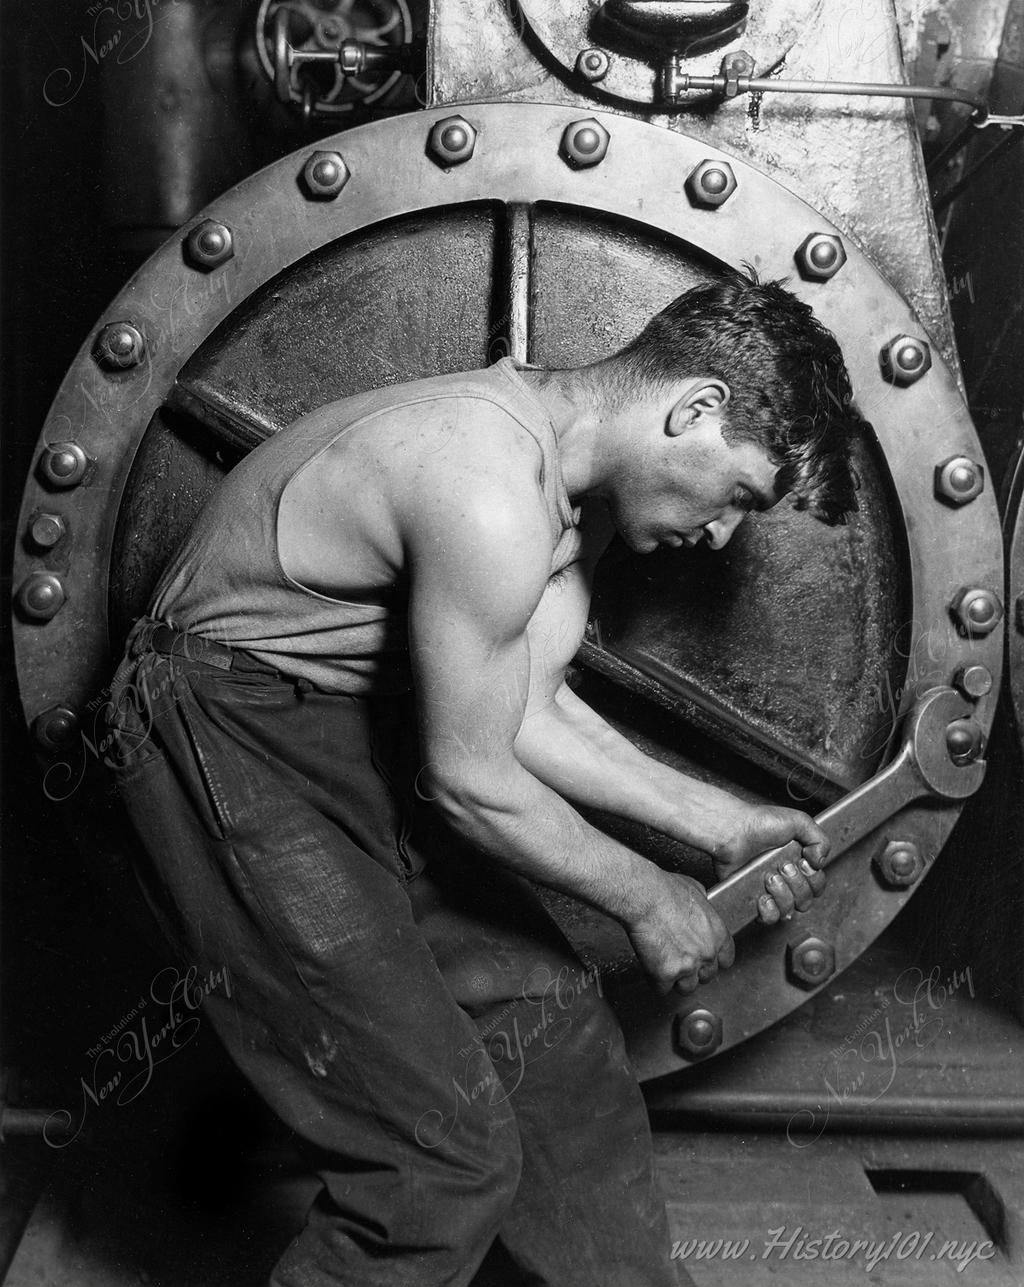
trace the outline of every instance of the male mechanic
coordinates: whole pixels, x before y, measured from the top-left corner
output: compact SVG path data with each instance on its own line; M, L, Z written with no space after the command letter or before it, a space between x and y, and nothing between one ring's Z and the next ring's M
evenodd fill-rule
M688 992L733 961L733 943L696 881L663 870L587 823L573 805L597 806L709 853L721 877L769 847L792 841L795 860L766 881L759 914L769 923L808 903L821 886L826 837L802 812L750 805L646 757L573 694L563 676L584 632L593 567L615 531L632 551L725 544L750 510L766 511L784 497L829 524L856 508L848 445L859 420L837 342L783 286L738 274L678 297L623 351L586 367L548 372L512 363L371 391L314 410L257 448L226 476L167 569L118 673L111 707L122 750L121 792L146 846L139 879L173 946L189 966L230 969L231 997L210 995L206 1011L237 1064L312 1156L324 1186L304 1228L273 1269L272 1287L470 1284L476 1281L561 1287L654 1287L677 1282L642 1099L598 979L585 970L541 907L529 881L566 893L620 921L654 987Z

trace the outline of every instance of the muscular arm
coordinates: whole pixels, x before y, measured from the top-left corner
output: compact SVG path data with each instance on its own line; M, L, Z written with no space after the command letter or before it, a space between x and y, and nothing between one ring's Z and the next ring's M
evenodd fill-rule
M647 970L659 985L687 990L732 959L731 939L693 881L666 872L589 825L562 796L532 773L515 752L530 692L531 657L527 629L547 582L552 541L547 516L534 481L519 460L492 460L490 470L479 468L454 442L429 461L402 498L401 523L410 574L410 640L423 744L422 791L471 844L522 874L580 899L621 920Z
M564 682L564 671L579 645L588 611L592 570L605 543L599 534L584 557L562 578L548 586L530 622L531 686L526 717L515 742L517 758L532 774L575 803L595 807L645 825L710 854L720 880L764 850L793 841L793 874L769 877L759 908L762 920L771 923L797 906L804 908L823 887L824 878L817 870L827 854L827 841L818 827L803 812L775 806L751 806L728 792L685 775L641 752L572 692Z

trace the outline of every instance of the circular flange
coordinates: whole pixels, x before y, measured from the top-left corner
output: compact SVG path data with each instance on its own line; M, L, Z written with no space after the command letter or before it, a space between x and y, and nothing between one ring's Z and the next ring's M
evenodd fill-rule
M590 84L603 93L634 103L650 104L660 102L658 59L662 42L655 42L659 52L647 59L634 51L616 46L614 36L602 28L600 16L601 5L590 0L565 0L555 6L543 0L517 0L519 9L535 37L577 83ZM746 24L739 35L682 61L682 71L692 75L717 74L724 56L741 51L752 57L756 75L763 76L782 61L804 31L818 21L823 0L777 0L772 4L751 4ZM699 105L708 96L693 92L687 100ZM588 74L591 65L599 69L599 75Z
M13 628L22 697L29 723L56 707L80 716L100 701L111 670L107 616L110 555L124 488L139 444L184 364L232 313L284 271L330 243L407 215L472 203L504 203L510 207L556 205L649 228L653 235L735 268L750 260L764 277L792 277L793 255L810 232L842 237L848 261L830 282L790 281L842 343L860 408L873 424L904 523L912 593L905 682L896 696L901 715L927 691L971 665L985 666L994 683L970 711L983 737L989 733L1001 675L1001 631L984 636L958 632L949 605L962 586L1002 589L1002 555L998 517L990 488L962 508L942 504L934 494L934 466L956 455L980 460L980 446L952 375L938 358L920 379L904 387L883 378L877 355L895 334L925 335L921 322L841 228L751 164L674 132L608 113L593 114L610 139L607 155L598 167L571 167L564 160L561 141L580 110L537 104L466 104L459 109L479 139L471 159L459 166L440 167L429 156L427 141L450 107L379 121L320 142L343 153L351 178L335 202L311 202L296 181L307 154L288 156L224 194L142 267L87 338L61 386L40 437L39 456L53 443L77 441L91 462L89 483L65 493L76 542L61 576L68 602L46 623L16 617ZM801 919L801 930L833 946L837 971L851 963L917 889L885 889L870 873L879 838L865 837L832 868L828 892ZM744 935L737 966L701 987L701 1002L727 1020L723 1050L771 1024L803 1001L809 991L785 980L786 935L777 928ZM681 998L656 998L649 991L622 1012L634 1059L647 1078L679 1070L686 1058L671 1037ZM893 819L899 838L915 841L929 866L957 817L960 802L928 802L899 810ZM91 357L96 334L111 320L129 319L145 338L147 361L112 380ZM182 263L181 238L206 218L232 228L237 253L214 274L192 272ZM686 177L707 159L731 166L737 188L719 209L695 209L685 194ZM52 504L52 491L34 469L26 485L20 530ZM45 554L26 542L17 550L14 585L46 569Z

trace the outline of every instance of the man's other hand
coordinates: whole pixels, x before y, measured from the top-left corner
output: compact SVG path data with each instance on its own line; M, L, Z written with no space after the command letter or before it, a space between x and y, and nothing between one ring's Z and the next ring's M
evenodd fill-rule
M796 810L775 806L751 806L741 818L732 837L713 855L715 870L719 880L725 879L761 853L777 847L788 846L774 872L765 877L765 893L758 898L758 919L766 924L774 924L798 910L806 910L825 887L826 877L821 868L827 859L830 843L825 833L808 815Z
M693 992L699 983L714 977L720 968L728 968L734 961L734 943L721 919L708 902L702 886L687 876L667 872L650 863L650 871L645 873L644 894L638 911L625 922L625 927L641 964L658 989L665 994L673 988L684 994Z

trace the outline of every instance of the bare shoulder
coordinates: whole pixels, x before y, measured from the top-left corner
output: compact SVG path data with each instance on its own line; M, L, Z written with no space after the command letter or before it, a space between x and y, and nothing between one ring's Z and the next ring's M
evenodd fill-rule
M396 529L400 535L413 588L429 589L432 598L449 602L454 610L489 619L497 632L522 630L540 599L548 577L553 547L549 515L539 477L540 451L527 433L506 411L483 399L454 399L430 405L430 413L415 423L391 424L373 450L389 453L386 487Z

